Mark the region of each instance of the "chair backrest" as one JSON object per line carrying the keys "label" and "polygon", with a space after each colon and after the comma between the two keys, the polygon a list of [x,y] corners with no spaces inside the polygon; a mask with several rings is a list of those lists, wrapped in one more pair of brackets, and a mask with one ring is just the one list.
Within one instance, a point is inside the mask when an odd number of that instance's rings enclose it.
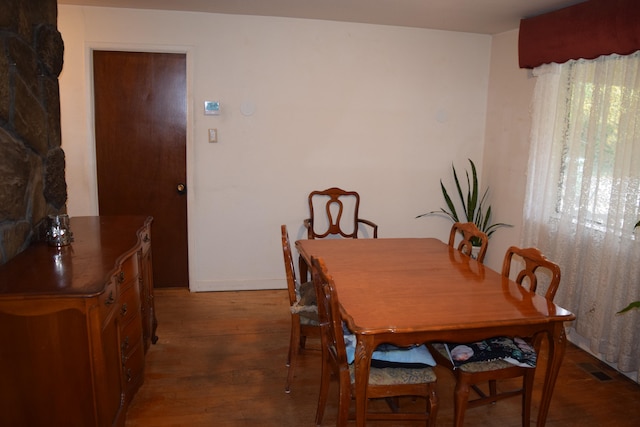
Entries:
{"label": "chair backrest", "polygon": [[296,290],[299,285],[295,274],[294,265],[290,242],[286,225],[281,225],[282,246],[287,282],[287,286],[290,303],[292,305],[297,301]]}
{"label": "chair backrest", "polygon": [[[450,233],[448,245],[455,248],[461,252],[467,255],[475,257],[477,261],[482,263],[485,257],[488,246],[488,236],[483,232],[479,230],[473,222],[461,223],[460,221],[453,224]],[[455,242],[457,234],[462,234],[462,240],[455,247]],[[473,255],[473,246],[480,247],[477,255]]]}
{"label": "chair backrest", "polygon": [[310,226],[308,229],[309,239],[322,238],[332,235],[338,235],[347,238],[357,238],[358,230],[358,214],[360,199],[359,193],[352,191],[346,191],[336,187],[334,187],[321,191],[314,191],[310,193],[308,199],[310,214]]}
{"label": "chair backrest", "polygon": [[312,265],[312,275],[317,297],[318,316],[321,329],[323,350],[331,363],[338,366],[341,371],[344,370],[348,371],[347,357],[338,298],[332,277],[328,274],[323,260],[318,258],[312,257],[311,261]]}
{"label": "chair backrest", "polygon": [[524,279],[528,279],[529,285],[530,292],[536,292],[538,281],[537,270],[541,268],[548,270],[551,274],[550,282],[547,290],[545,296],[548,300],[553,301],[561,279],[561,271],[559,266],[545,257],[538,248],[520,248],[513,246],[506,251],[502,271],[503,276],[508,277],[510,276],[513,255],[518,255],[524,262],[524,268],[518,274],[515,279],[517,283],[523,285]]}

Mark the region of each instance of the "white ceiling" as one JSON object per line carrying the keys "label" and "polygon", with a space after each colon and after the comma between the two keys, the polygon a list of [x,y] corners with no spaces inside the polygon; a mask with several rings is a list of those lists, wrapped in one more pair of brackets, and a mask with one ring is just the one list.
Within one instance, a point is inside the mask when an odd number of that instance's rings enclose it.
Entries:
{"label": "white ceiling", "polygon": [[288,17],[390,25],[489,34],[495,34],[518,28],[520,19],[537,15],[578,3],[582,3],[587,0],[58,0],[58,4],[69,4],[80,5],[205,12],[231,14]]}

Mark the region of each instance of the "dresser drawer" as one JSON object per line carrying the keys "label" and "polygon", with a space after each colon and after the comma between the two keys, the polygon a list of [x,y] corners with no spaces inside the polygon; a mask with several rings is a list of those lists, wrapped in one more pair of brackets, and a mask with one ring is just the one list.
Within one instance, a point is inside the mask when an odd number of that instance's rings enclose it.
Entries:
{"label": "dresser drawer", "polygon": [[122,354],[125,355],[142,340],[142,326],[139,311],[131,315],[127,323],[120,321],[120,328],[121,346]]}
{"label": "dresser drawer", "polygon": [[116,280],[112,278],[107,284],[103,293],[99,295],[98,300],[98,307],[100,319],[102,322],[117,305],[118,300]]}
{"label": "dresser drawer", "polygon": [[137,253],[130,256],[124,260],[120,267],[120,271],[116,275],[116,280],[120,286],[125,286],[136,281],[139,273],[139,265],[137,255]]}
{"label": "dresser drawer", "polygon": [[123,329],[121,335],[121,356],[123,377],[124,383],[128,389],[133,389],[138,387],[142,382],[144,359],[144,347],[142,339],[142,329],[139,314],[129,322]]}
{"label": "dresser drawer", "polygon": [[[140,317],[140,306],[139,287],[128,284],[121,288],[119,294],[119,314],[121,318],[121,324],[125,325],[129,323],[133,317]],[[140,322],[139,318],[137,322]]]}
{"label": "dresser drawer", "polygon": [[125,399],[129,400],[129,399],[135,392],[143,382],[144,366],[144,347],[140,341],[127,355],[123,357],[123,365],[122,367],[123,379],[125,386]]}

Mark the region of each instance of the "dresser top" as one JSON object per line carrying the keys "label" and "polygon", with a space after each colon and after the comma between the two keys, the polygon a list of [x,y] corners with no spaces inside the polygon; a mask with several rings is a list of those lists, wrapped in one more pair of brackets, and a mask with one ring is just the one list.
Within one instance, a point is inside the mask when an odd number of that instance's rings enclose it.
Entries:
{"label": "dresser top", "polygon": [[66,294],[75,296],[84,295],[88,297],[98,294],[105,288],[105,284],[117,270],[121,261],[142,247],[140,232],[151,224],[152,218],[141,216],[88,216],[70,218],[70,226],[74,239],[70,245],[57,248],[42,242],[36,243],[0,267],[0,298],[9,297],[24,297],[49,295],[59,297]]}

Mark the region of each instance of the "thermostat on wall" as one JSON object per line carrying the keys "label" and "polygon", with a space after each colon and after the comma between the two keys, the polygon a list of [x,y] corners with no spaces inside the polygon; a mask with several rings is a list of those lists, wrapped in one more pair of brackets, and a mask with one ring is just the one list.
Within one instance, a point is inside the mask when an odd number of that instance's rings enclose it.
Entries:
{"label": "thermostat on wall", "polygon": [[204,114],[207,115],[219,115],[220,113],[220,105],[219,101],[205,101],[204,104]]}

